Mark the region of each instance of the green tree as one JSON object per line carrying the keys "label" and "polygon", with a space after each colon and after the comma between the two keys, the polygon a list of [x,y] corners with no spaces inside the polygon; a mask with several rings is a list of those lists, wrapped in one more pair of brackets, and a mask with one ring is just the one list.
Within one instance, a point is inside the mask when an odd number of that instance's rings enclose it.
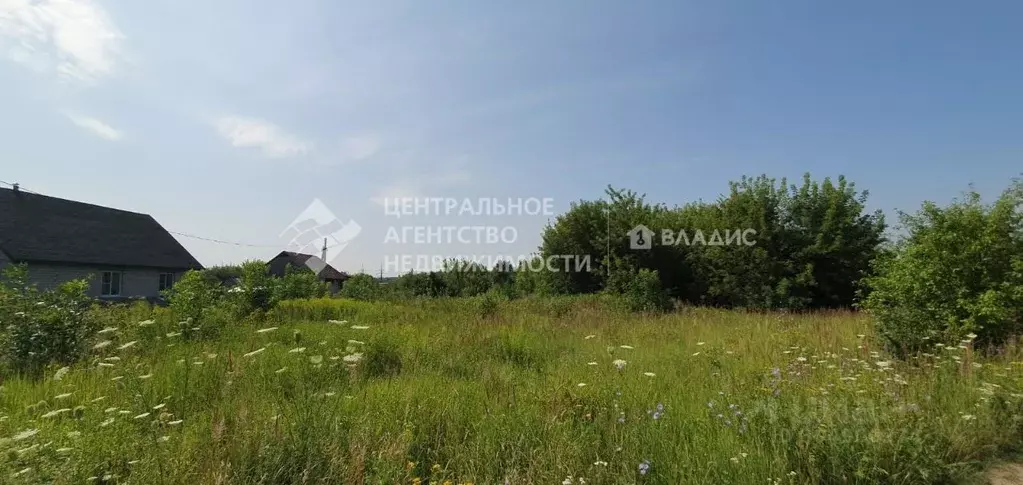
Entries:
{"label": "green tree", "polygon": [[908,235],[895,246],[891,253],[875,262],[876,275],[866,280],[870,291],[863,306],[877,318],[879,332],[895,352],[906,354],[926,349],[936,343],[956,343],[974,334],[978,346],[996,346],[1021,332],[1023,313],[1023,183],[1017,178],[992,205],[984,204],[976,191],[971,190],[962,198],[943,208],[927,201],[916,214],[901,214],[901,222]]}

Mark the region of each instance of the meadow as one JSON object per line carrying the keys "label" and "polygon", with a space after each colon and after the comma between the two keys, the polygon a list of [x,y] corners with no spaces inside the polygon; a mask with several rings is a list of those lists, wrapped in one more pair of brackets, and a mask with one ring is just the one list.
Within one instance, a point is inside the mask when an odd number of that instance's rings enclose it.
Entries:
{"label": "meadow", "polygon": [[990,465],[1013,457],[1020,447],[1023,358],[1013,344],[996,355],[982,357],[970,340],[904,361],[892,360],[875,341],[869,317],[851,312],[783,313],[684,308],[667,314],[635,314],[621,309],[610,297],[588,296],[491,301],[474,297],[397,302],[365,302],[339,299],[285,300],[267,313],[223,328],[218,335],[186,341],[187,331],[166,309],[142,305],[94,309],[103,326],[87,358],[69,367],[50,366],[41,378],[7,377],[0,392],[0,483],[217,483],[588,484],[635,483],[663,484],[978,483]]}

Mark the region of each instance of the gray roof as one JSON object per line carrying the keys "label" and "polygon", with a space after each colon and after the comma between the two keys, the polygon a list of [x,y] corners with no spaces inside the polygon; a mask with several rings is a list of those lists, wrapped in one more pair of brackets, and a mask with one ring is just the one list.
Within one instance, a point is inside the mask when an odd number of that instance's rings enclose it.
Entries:
{"label": "gray roof", "polygon": [[199,262],[169,233],[154,219],[148,215],[20,191],[0,188],[0,251],[16,262],[45,262],[99,265],[145,267],[182,270],[203,268]]}
{"label": "gray roof", "polygon": [[349,275],[336,269],[317,256],[288,251],[283,251],[267,263],[270,273],[277,276],[283,276],[288,265],[298,268],[307,267],[317,273],[318,279],[330,281],[334,280],[343,281],[348,279]]}

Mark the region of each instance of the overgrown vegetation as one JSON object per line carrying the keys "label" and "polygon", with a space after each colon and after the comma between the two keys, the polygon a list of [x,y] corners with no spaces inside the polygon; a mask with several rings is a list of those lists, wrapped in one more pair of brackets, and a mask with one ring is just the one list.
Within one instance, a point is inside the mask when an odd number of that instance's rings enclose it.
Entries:
{"label": "overgrown vegetation", "polygon": [[908,236],[875,263],[876,274],[868,280],[871,291],[863,304],[878,319],[878,330],[893,350],[900,355],[932,350],[936,344],[956,344],[962,339],[976,337],[977,344],[984,348],[1001,346],[1023,330],[1023,182],[1015,181],[993,204],[985,205],[977,192],[971,191],[944,209],[928,201],[917,214],[902,214],[902,222],[908,232]]}
{"label": "overgrown vegetation", "polygon": [[992,358],[975,355],[971,344],[907,362],[888,361],[865,316],[848,313],[777,314],[693,309],[659,315],[629,313],[610,296],[497,300],[491,318],[482,319],[474,298],[365,302],[337,299],[289,300],[274,307],[260,325],[230,325],[214,340],[182,340],[172,310],[141,305],[95,309],[106,343],[69,368],[50,366],[42,380],[7,376],[0,395],[0,475],[5,483],[427,483],[563,483],[615,484],[742,483],[949,483],[972,479],[991,461],[1019,450],[1023,362],[1016,346]]}

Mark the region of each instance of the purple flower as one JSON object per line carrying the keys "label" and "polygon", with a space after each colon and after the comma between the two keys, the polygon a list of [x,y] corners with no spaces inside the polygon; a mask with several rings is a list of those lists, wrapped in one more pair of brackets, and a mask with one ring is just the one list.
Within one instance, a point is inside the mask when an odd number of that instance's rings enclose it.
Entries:
{"label": "purple flower", "polygon": [[659,402],[656,406],[656,410],[658,411],[662,411],[662,413],[664,409],[664,405],[660,403]]}
{"label": "purple flower", "polygon": [[643,462],[638,465],[638,470],[641,476],[642,475],[646,475],[650,468],[650,464],[649,460],[644,460]]}

